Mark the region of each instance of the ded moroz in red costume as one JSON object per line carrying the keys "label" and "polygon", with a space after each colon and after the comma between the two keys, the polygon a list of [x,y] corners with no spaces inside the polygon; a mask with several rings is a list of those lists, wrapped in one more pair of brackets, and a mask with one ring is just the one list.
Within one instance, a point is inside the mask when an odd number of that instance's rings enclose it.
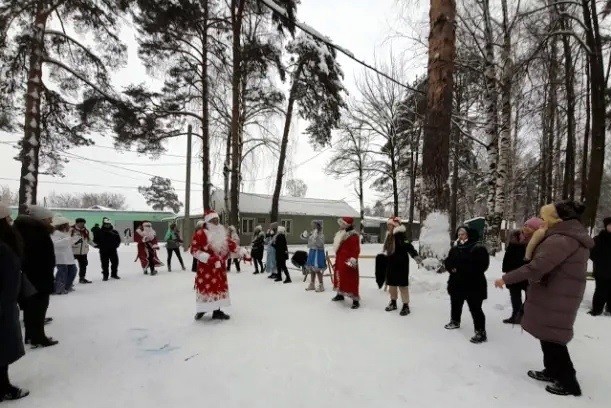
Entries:
{"label": "ded moroz in red costume", "polygon": [[237,247],[236,243],[228,238],[225,228],[221,225],[216,225],[210,222],[214,219],[218,219],[218,215],[214,211],[208,210],[205,215],[205,228],[199,230],[194,234],[191,247],[191,254],[198,260],[197,272],[195,280],[196,300],[196,313],[201,314],[219,309],[230,305],[226,265],[227,259],[230,253],[235,251]]}
{"label": "ded moroz in red costume", "polygon": [[154,268],[164,264],[159,259],[157,255],[157,251],[159,247],[158,241],[156,237],[156,234],[150,222],[145,221],[136,231],[134,239],[137,244],[138,258],[143,269],[151,268],[151,272],[153,272]]}
{"label": "ded moroz in red costume", "polygon": [[346,296],[358,302],[360,300],[359,291],[359,277],[358,260],[360,253],[360,238],[358,232],[354,230],[353,223],[353,219],[349,217],[345,217],[338,220],[338,224],[340,225],[340,229],[335,236],[334,241],[335,258],[334,277],[334,288],[338,295],[342,296]]}

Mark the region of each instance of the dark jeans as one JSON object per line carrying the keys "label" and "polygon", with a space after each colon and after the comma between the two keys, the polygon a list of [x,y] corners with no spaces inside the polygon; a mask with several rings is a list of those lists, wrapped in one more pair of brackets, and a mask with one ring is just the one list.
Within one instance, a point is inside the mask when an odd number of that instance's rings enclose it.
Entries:
{"label": "dark jeans", "polygon": [[0,366],[0,396],[4,396],[9,390],[11,385],[9,380],[8,373],[8,366]]}
{"label": "dark jeans", "polygon": [[166,248],[168,253],[167,262],[168,268],[171,269],[171,262],[173,253],[175,253],[183,269],[184,269],[184,264],[179,248],[175,248],[169,249],[171,248]]}
{"label": "dark jeans", "polygon": [[513,316],[523,315],[523,310],[522,291],[527,291],[527,286],[521,286],[513,286],[509,288],[510,295],[513,313]]}
{"label": "dark jeans", "polygon": [[88,259],[86,254],[82,255],[74,255],[74,257],[77,261],[79,269],[79,279],[85,279],[87,270],[88,263]]}
{"label": "dark jeans", "polygon": [[552,378],[559,382],[561,385],[570,390],[580,389],[576,377],[576,372],[570,357],[567,346],[551,342],[541,341],[541,345],[543,353],[543,360],[546,373]]}
{"label": "dark jeans", "polygon": [[290,277],[287,266],[286,264],[287,260],[283,258],[284,259],[276,259],[278,277],[282,279],[282,272],[284,272],[286,276],[287,279],[290,279]]}
{"label": "dark jeans", "polygon": [[119,258],[116,250],[112,251],[100,251],[100,257],[102,269],[102,273],[104,277],[108,277],[109,273],[109,262],[111,269],[111,276],[117,276],[118,272]]}
{"label": "dark jeans", "polygon": [[607,311],[611,312],[611,280],[603,279],[596,279],[596,285],[592,305],[592,310],[594,314],[601,314],[604,310],[606,304]]}
{"label": "dark jeans", "polygon": [[[263,273],[264,269],[263,265],[262,258],[253,258],[253,260],[255,268],[255,272],[259,272]],[[260,271],[259,269],[260,267]]]}
{"label": "dark jeans", "polygon": [[227,271],[230,271],[232,262],[234,263],[238,272],[242,271],[241,270],[240,267],[240,263],[239,259],[235,258],[236,259],[229,258],[227,261]]}
{"label": "dark jeans", "polygon": [[23,310],[24,314],[25,338],[26,340],[30,340],[32,344],[38,344],[43,342],[47,339],[44,328],[44,323],[49,303],[49,295],[47,294],[36,293],[24,301]]}
{"label": "dark jeans", "polygon": [[192,272],[197,272],[198,266],[198,262],[196,258],[193,258],[192,263]]}
{"label": "dark jeans", "polygon": [[467,303],[473,319],[475,331],[485,331],[485,325],[486,321],[484,313],[482,309],[483,299],[476,297],[467,297],[459,295],[451,295],[451,320],[457,323],[461,322],[462,311],[465,300]]}

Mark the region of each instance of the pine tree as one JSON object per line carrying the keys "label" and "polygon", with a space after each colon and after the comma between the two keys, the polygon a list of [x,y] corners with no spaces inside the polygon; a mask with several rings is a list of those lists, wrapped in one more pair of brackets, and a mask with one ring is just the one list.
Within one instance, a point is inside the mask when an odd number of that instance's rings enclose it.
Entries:
{"label": "pine tree", "polygon": [[154,210],[162,211],[167,208],[171,209],[174,213],[178,213],[180,209],[183,205],[180,201],[172,185],[171,179],[155,176],[150,179],[151,185],[147,187],[143,186],[138,187],[138,191],[143,195],[146,200],[147,204],[151,206]]}

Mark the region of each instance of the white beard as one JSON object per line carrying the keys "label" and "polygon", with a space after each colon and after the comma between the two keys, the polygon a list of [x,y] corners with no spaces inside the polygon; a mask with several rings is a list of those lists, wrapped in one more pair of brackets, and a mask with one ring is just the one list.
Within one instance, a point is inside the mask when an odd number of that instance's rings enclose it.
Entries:
{"label": "white beard", "polygon": [[144,227],[142,232],[142,236],[150,239],[151,241],[154,237],[155,239],[156,234],[155,230],[152,229],[152,227]]}
{"label": "white beard", "polygon": [[221,225],[207,224],[207,229],[205,230],[208,242],[210,249],[217,254],[223,255],[227,254],[228,250],[227,234],[225,228]]}
{"label": "white beard", "polygon": [[335,235],[333,244],[334,252],[337,254],[338,249],[346,238],[347,234],[346,230],[343,230],[343,229],[338,231]]}

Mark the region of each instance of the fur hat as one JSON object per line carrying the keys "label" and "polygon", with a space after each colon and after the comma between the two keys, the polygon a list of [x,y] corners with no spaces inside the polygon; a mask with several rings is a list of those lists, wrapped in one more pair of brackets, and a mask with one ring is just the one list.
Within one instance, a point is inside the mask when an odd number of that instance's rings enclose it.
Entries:
{"label": "fur hat", "polygon": [[603,223],[605,228],[609,225],[611,224],[611,217],[606,217],[605,219],[604,217]]}
{"label": "fur hat", "polygon": [[201,229],[202,228],[204,227],[205,223],[205,221],[201,219],[197,221],[196,226],[196,227]]}
{"label": "fur hat", "polygon": [[64,225],[68,225],[70,224],[70,220],[62,216],[58,215],[56,215],[53,219],[52,224],[54,227],[58,227]]}
{"label": "fur hat", "polygon": [[204,222],[207,223],[208,223],[215,219],[219,219],[219,216],[217,212],[211,209],[209,209],[205,211],[204,218]]}
{"label": "fur hat", "polygon": [[103,217],[102,223],[103,225],[106,224],[113,225],[112,221],[107,217]]}
{"label": "fur hat", "polygon": [[52,219],[54,216],[53,212],[48,209],[47,208],[35,205],[31,205],[29,206],[28,207],[29,215],[33,218],[39,220]]}
{"label": "fur hat", "polygon": [[3,219],[9,217],[11,214],[10,208],[4,204],[2,203],[0,203],[0,219]]}
{"label": "fur hat", "polygon": [[557,212],[557,210],[554,204],[548,204],[541,207],[540,212],[541,218],[544,220],[548,227],[550,227],[562,221]]}
{"label": "fur hat", "polygon": [[573,220],[580,220],[585,210],[585,206],[581,203],[573,201],[563,201],[554,204],[557,213],[560,219],[564,221]]}
{"label": "fur hat", "polygon": [[545,222],[540,218],[536,217],[533,217],[529,219],[524,223],[524,226],[529,228],[533,230],[537,230],[544,226]]}
{"label": "fur hat", "polygon": [[83,218],[78,218],[75,220],[75,224],[82,223],[86,223],[86,220]]}
{"label": "fur hat", "polygon": [[354,221],[355,220],[351,217],[343,217],[337,220],[340,227],[345,228],[347,228],[353,225]]}
{"label": "fur hat", "polygon": [[281,234],[285,234],[286,232],[286,228],[283,226],[279,226],[277,230],[278,233]]}
{"label": "fur hat", "polygon": [[401,219],[398,217],[392,217],[387,221],[387,225],[393,225],[394,227],[398,227],[402,225]]}

